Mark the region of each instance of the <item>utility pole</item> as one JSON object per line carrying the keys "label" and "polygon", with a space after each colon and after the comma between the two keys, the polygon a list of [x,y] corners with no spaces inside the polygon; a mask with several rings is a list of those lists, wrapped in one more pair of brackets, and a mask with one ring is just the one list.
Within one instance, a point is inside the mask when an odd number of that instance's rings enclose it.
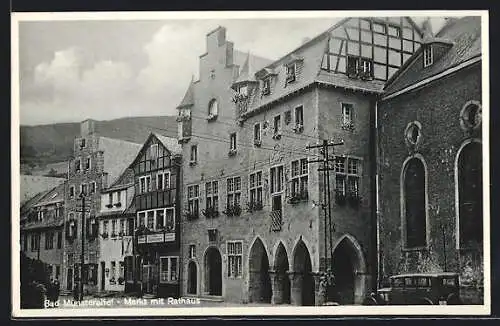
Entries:
{"label": "utility pole", "polygon": [[[330,171],[335,169],[330,166],[330,162],[335,161],[334,155],[331,159],[329,156],[329,148],[332,147],[333,149],[337,146],[344,145],[343,141],[336,143],[330,142],[327,140],[323,140],[321,144],[305,146],[308,149],[321,148],[322,159],[313,160],[309,160],[308,163],[323,163],[322,168],[318,168],[318,171],[323,171],[323,180],[324,184],[323,191],[324,202],[322,206],[325,211],[324,221],[325,227],[325,272],[329,270],[331,273],[333,270],[333,234],[334,228],[332,220],[331,208],[331,204]],[[328,267],[328,258],[327,235],[327,229],[328,231],[328,236],[330,259],[329,269]]]}

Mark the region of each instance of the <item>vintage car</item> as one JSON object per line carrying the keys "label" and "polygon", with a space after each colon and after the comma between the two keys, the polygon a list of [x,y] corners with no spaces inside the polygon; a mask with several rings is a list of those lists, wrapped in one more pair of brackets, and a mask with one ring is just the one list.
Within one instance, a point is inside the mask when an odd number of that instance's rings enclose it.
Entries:
{"label": "vintage car", "polygon": [[403,274],[390,277],[390,283],[389,287],[379,289],[376,294],[372,293],[370,297],[366,298],[364,302],[365,305],[458,305],[463,303],[460,298],[459,285],[459,278],[457,273],[441,272],[443,273],[425,273]]}

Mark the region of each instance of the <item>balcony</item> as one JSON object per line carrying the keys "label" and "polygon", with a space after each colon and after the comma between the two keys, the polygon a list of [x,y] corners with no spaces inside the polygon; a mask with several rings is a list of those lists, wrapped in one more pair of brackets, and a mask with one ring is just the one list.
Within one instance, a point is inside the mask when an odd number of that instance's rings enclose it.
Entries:
{"label": "balcony", "polygon": [[274,210],[276,211],[271,211],[270,216],[271,221],[271,225],[270,227],[271,231],[277,232],[281,231],[283,223],[282,218],[282,211],[280,210]]}

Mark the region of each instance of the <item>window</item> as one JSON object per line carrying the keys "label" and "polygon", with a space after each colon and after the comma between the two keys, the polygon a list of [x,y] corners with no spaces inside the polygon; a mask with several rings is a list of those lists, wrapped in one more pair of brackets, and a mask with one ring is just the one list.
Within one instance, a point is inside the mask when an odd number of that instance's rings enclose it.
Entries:
{"label": "window", "polygon": [[206,209],[208,210],[212,208],[213,208],[214,211],[218,211],[219,207],[218,206],[218,181],[213,181],[211,182],[207,182],[205,186],[206,186]]}
{"label": "window", "polygon": [[228,277],[233,278],[238,278],[242,276],[242,247],[243,241],[228,241],[227,244],[228,266]]}
{"label": "window", "polygon": [[297,64],[294,63],[286,65],[286,83],[288,83],[292,82],[296,80],[296,65]]}
{"label": "window", "polygon": [[62,247],[62,233],[60,230],[57,234],[57,249],[61,249]]}
{"label": "window", "polygon": [[24,232],[22,240],[23,238],[22,245],[23,251],[27,251],[28,249],[28,235],[25,233]]}
{"label": "window", "polygon": [[81,170],[81,164],[80,159],[76,159],[75,162],[75,171],[78,172]]}
{"label": "window", "polygon": [[125,275],[124,267],[124,263],[125,262],[121,261],[119,263],[119,277],[123,279],[124,279]]}
{"label": "window", "polygon": [[120,226],[119,230],[120,234],[124,235],[126,234],[125,225],[125,221],[124,219],[120,219]]}
{"label": "window", "polygon": [[190,157],[190,161],[193,162],[197,162],[197,145],[192,145],[191,148]]}
{"label": "window", "polygon": [[341,121],[343,130],[344,129],[348,129],[353,128],[353,105],[351,104],[343,103],[341,104],[342,112],[342,119]]}
{"label": "window", "polygon": [[248,86],[246,85],[241,85],[238,89],[238,93],[242,96],[247,96],[248,94]]}
{"label": "window", "polygon": [[399,27],[397,26],[390,26],[389,24],[388,29],[388,34],[392,36],[399,37],[401,36],[401,31]]}
{"label": "window", "polygon": [[355,158],[340,156],[336,156],[334,160],[335,164],[336,186],[336,193],[345,196],[359,197],[359,186],[360,170],[359,168],[360,160]]}
{"label": "window", "polygon": [[433,50],[432,45],[428,45],[424,47],[423,52],[424,67],[426,67],[432,65],[433,61]]}
{"label": "window", "polygon": [[249,180],[250,196],[250,203],[255,206],[255,204],[262,205],[262,195],[263,191],[262,178],[262,171],[261,171],[250,174]]}
{"label": "window", "polygon": [[112,223],[111,226],[112,227],[111,232],[111,236],[114,237],[117,235],[116,228],[116,220],[114,219],[110,222]]}
{"label": "window", "polygon": [[116,279],[116,263],[117,262],[113,261],[111,263],[110,278],[110,282],[111,280],[115,281]]}
{"label": "window", "polygon": [[236,177],[232,178],[228,178],[227,181],[227,207],[238,206],[240,205],[241,191],[241,177]]}
{"label": "window", "polygon": [[190,259],[194,259],[196,256],[196,245],[192,244],[190,245],[189,246],[189,257]]}
{"label": "window", "polygon": [[155,228],[155,212],[153,211],[148,211],[146,212],[147,222],[147,228],[150,230],[154,230]]}
{"label": "window", "polygon": [[283,191],[283,176],[284,178],[283,171],[283,166],[277,166],[271,168],[271,194],[273,194],[278,193]]}
{"label": "window", "polygon": [[36,233],[33,233],[31,236],[31,251],[36,251],[40,249],[40,234]]}
{"label": "window", "polygon": [[360,58],[360,76],[366,78],[373,77],[373,63],[371,59],[364,58]]}
{"label": "window", "polygon": [[265,77],[267,78],[263,79],[262,94],[263,95],[269,95],[271,92],[271,77]]}
{"label": "window", "polygon": [[160,283],[173,282],[177,282],[178,280],[178,276],[179,268],[178,259],[180,259],[176,256],[168,256],[166,257],[160,257]]}
{"label": "window", "polygon": [[209,108],[208,112],[209,118],[214,117],[216,117],[218,114],[218,102],[214,99],[212,100],[211,100],[209,104]]}
{"label": "window", "polygon": [[165,212],[162,208],[162,210],[156,210],[156,230],[157,230],[161,229],[165,227]]}
{"label": "window", "polygon": [[85,148],[86,146],[86,140],[87,139],[83,138],[80,140],[80,146],[81,148]]}
{"label": "window", "polygon": [[46,233],[45,234],[45,249],[49,249],[47,250],[53,249],[54,237],[54,233],[52,232],[48,232]]}
{"label": "window", "polygon": [[81,184],[80,187],[80,194],[85,196],[86,195],[88,194],[88,185],[86,184]]}
{"label": "window", "polygon": [[165,172],[157,174],[157,190],[162,190],[169,189],[170,187],[170,172]]}
{"label": "window", "polygon": [[85,163],[85,170],[90,170],[91,166],[91,157],[87,157]]}
{"label": "window", "polygon": [[73,185],[69,187],[69,196],[70,198],[74,198],[75,194],[75,185],[74,187]]}
{"label": "window", "polygon": [[292,174],[291,180],[292,186],[292,192],[291,197],[295,197],[299,196],[303,198],[307,198],[308,194],[308,162],[307,158],[303,159],[297,160],[291,162]]}
{"label": "window", "polygon": [[347,75],[350,77],[355,77],[358,75],[359,67],[359,59],[358,57],[348,56],[347,59]]}
{"label": "window", "polygon": [[278,115],[274,117],[273,122],[274,132],[274,136],[280,135],[281,129],[281,117],[282,116]]}
{"label": "window", "polygon": [[157,160],[158,156],[158,144],[151,144],[147,150],[146,153],[146,160],[155,162]]}
{"label": "window", "polygon": [[254,126],[254,143],[257,147],[258,146],[261,144],[261,127],[260,123],[256,123]]}
{"label": "window", "polygon": [[112,206],[113,202],[113,193],[109,193],[108,196],[108,204],[109,208]]}
{"label": "window", "polygon": [[236,151],[236,146],[237,142],[236,133],[231,133],[230,136],[230,151]]}
{"label": "window", "polygon": [[458,223],[459,229],[459,248],[469,248],[482,243],[483,239],[483,193],[482,170],[482,150],[480,142],[471,142],[464,146],[459,153],[457,164],[458,182],[458,207],[459,219]]}
{"label": "window", "polygon": [[292,111],[288,110],[284,112],[284,121],[285,125],[288,125],[291,121],[291,112]]}
{"label": "window", "polygon": [[301,132],[303,129],[304,122],[303,113],[303,107],[301,106],[295,108],[295,131],[297,132]]}
{"label": "window", "polygon": [[91,182],[90,185],[90,194],[92,194],[96,193],[96,182]]}
{"label": "window", "polygon": [[138,222],[139,226],[144,227],[145,227],[146,223],[145,225],[145,212],[139,212],[138,215]]}
{"label": "window", "polygon": [[413,158],[408,161],[404,167],[403,184],[403,208],[406,224],[405,228],[406,236],[406,247],[411,248],[422,247],[426,245],[426,212],[425,189],[426,180],[425,179],[425,171],[423,163],[419,158]]}
{"label": "window", "polygon": [[[139,178],[140,184],[140,189],[139,193],[145,193],[151,191],[151,176],[143,176]],[[110,195],[111,197],[111,194]]]}
{"label": "window", "polygon": [[199,185],[191,185],[193,186],[188,186],[188,210],[190,214],[194,216],[198,216],[199,212]]}

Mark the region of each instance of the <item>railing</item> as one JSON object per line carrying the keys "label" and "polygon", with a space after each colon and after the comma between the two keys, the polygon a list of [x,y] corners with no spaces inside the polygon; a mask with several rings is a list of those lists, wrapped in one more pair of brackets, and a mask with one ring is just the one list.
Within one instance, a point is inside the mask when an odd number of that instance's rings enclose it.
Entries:
{"label": "railing", "polygon": [[270,216],[271,220],[271,224],[270,229],[275,232],[281,231],[283,223],[282,220],[282,211],[280,210],[274,210],[276,211],[271,211]]}

